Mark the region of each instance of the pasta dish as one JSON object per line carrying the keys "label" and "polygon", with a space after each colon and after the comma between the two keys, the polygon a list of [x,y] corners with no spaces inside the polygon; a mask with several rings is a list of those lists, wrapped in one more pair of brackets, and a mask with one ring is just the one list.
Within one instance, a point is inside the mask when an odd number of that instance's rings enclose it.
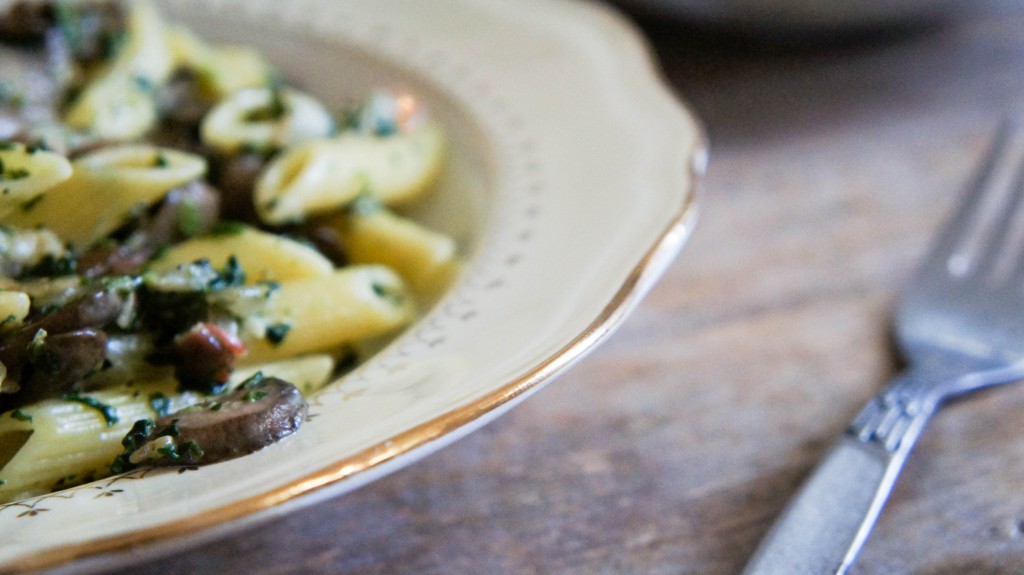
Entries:
{"label": "pasta dish", "polygon": [[49,492],[146,465],[196,466],[249,454],[296,432],[307,415],[306,397],[363,358],[385,338],[408,324],[450,281],[459,263],[454,240],[405,216],[402,210],[432,190],[444,163],[445,137],[414,96],[379,90],[340,110],[329,109],[316,97],[289,83],[269,61],[248,47],[214,45],[163,19],[149,0],[12,1],[0,6],[0,502]]}

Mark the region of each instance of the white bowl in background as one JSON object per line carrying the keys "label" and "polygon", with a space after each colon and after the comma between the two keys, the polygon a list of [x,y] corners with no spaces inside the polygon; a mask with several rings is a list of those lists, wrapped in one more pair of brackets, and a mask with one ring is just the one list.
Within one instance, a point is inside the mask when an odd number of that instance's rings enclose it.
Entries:
{"label": "white bowl in background", "polygon": [[914,25],[948,15],[963,8],[966,3],[962,0],[614,0],[622,7],[655,15],[669,16],[700,23],[767,32],[836,31],[883,28],[897,26]]}

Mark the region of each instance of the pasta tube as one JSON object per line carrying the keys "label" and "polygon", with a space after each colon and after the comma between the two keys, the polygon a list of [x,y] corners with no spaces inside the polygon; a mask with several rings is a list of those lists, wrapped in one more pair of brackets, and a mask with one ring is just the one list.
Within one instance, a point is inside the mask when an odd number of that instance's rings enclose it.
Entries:
{"label": "pasta tube", "polygon": [[203,143],[216,151],[226,154],[233,154],[245,149],[272,151],[294,145],[312,139],[328,136],[335,130],[334,120],[326,109],[314,98],[297,90],[286,88],[254,88],[237,92],[213,108],[204,118],[200,127],[200,133]]}
{"label": "pasta tube", "polygon": [[138,206],[151,204],[162,198],[167,191],[201,177],[206,172],[206,162],[202,157],[169,149],[143,145],[125,145],[100,149],[75,161],[71,177],[52,188],[29,205],[24,205],[7,219],[5,223],[24,228],[47,227],[64,240],[79,248],[87,247],[115,230]]}
{"label": "pasta tube", "polygon": [[273,68],[256,50],[243,46],[211,46],[182,27],[170,27],[168,31],[168,38],[175,60],[180,66],[193,70],[198,75],[205,94],[216,101],[227,97],[243,89],[264,86],[270,83],[275,74]]}
{"label": "pasta tube", "polygon": [[314,141],[294,148],[272,161],[257,182],[254,195],[255,207],[260,218],[268,224],[280,224],[302,220],[311,215],[333,211],[345,205],[362,193],[369,194],[389,205],[406,203],[420,195],[436,180],[442,163],[444,147],[442,132],[434,125],[428,123],[414,131],[383,136],[348,133],[332,139]]}
{"label": "pasta tube", "polygon": [[29,150],[21,144],[9,144],[0,151],[0,219],[32,202],[57,184],[69,178],[72,173],[72,167],[68,160],[59,154],[37,149]]}
{"label": "pasta tube", "polygon": [[151,88],[166,82],[174,68],[174,61],[162,19],[149,0],[136,0],[131,6],[128,23],[126,44],[118,51],[111,65],[96,77],[71,104],[64,116],[65,122],[74,129],[88,132],[96,137],[120,140],[133,139],[141,136],[156,124],[158,117]]}
{"label": "pasta tube", "polygon": [[385,266],[352,266],[335,272],[330,276],[285,282],[269,300],[263,314],[268,325],[285,326],[285,334],[274,343],[262,338],[247,338],[248,354],[243,363],[264,362],[301,354],[333,351],[346,343],[387,334],[411,321],[415,311],[412,299],[408,296],[405,285],[399,276]]}
{"label": "pasta tube", "polygon": [[417,294],[427,300],[435,296],[448,284],[457,267],[458,260],[455,241],[451,237],[428,229],[415,221],[398,215],[384,207],[371,201],[364,207],[361,200],[356,208],[333,218],[330,222],[341,234],[349,260],[355,264],[383,264],[397,271]]}
{"label": "pasta tube", "polygon": [[229,388],[235,388],[242,382],[258,373],[283,379],[293,384],[306,396],[318,390],[328,383],[334,371],[336,363],[335,358],[328,354],[310,354],[268,363],[252,365],[236,370],[232,375],[229,382]]}
{"label": "pasta tube", "polygon": [[27,316],[30,309],[31,300],[27,294],[21,291],[5,290],[0,290],[0,331],[6,330],[20,325]]}
{"label": "pasta tube", "polygon": [[246,275],[246,283],[251,284],[267,281],[284,281],[330,275],[334,269],[333,263],[315,249],[291,239],[250,228],[246,228],[236,233],[194,238],[173,246],[151,264],[150,270],[158,272],[168,271],[180,265],[186,265],[202,258],[219,264],[233,255]]}
{"label": "pasta tube", "polygon": [[148,89],[130,76],[114,75],[100,80],[90,85],[75,101],[65,114],[64,120],[72,128],[86,132],[99,138],[115,140],[130,140],[140,137],[155,125],[158,118],[157,105]]}
{"label": "pasta tube", "polygon": [[111,462],[123,449],[121,440],[137,419],[154,419],[157,414],[156,406],[162,411],[173,412],[202,401],[205,397],[194,392],[176,393],[177,382],[170,380],[142,384],[131,388],[90,393],[82,400],[53,399],[40,402],[0,415],[0,500],[8,501],[86,482],[108,475]]}
{"label": "pasta tube", "polygon": [[126,45],[118,51],[108,74],[144,79],[153,84],[162,84],[171,76],[175,65],[167,34],[166,27],[159,13],[150,0],[133,0],[129,14]]}
{"label": "pasta tube", "polygon": [[[110,144],[74,159],[17,144],[0,144],[0,346],[0,388],[7,413],[0,413],[0,503],[69,487],[139,465],[188,465],[212,463],[258,449],[297,430],[309,408],[298,392],[314,393],[334,377],[339,357],[348,362],[377,349],[416,317],[418,302],[434,298],[457,267],[455,241],[388,210],[417,198],[437,181],[445,152],[444,136],[413,95],[380,90],[342,116],[346,132],[338,136],[335,118],[316,98],[292,88],[259,53],[245,46],[216,46],[162,21],[151,0],[125,0],[125,7],[50,5],[65,41],[53,85],[37,110],[15,106],[12,126],[24,124],[24,137],[50,139],[63,150],[80,150],[94,143]],[[201,183],[208,163],[199,153],[217,161],[213,181],[222,194]],[[137,143],[146,137],[199,151],[193,153]],[[260,226],[214,221],[221,216],[259,222]],[[308,219],[334,226],[280,227]],[[45,57],[49,42],[25,48]],[[210,434],[202,429],[214,421],[225,426]],[[242,385],[224,397],[209,394]],[[345,255],[352,266],[336,268]],[[310,241],[290,239],[292,231]]]}
{"label": "pasta tube", "polygon": [[[95,392],[74,400],[62,399],[47,400],[0,415],[0,500],[5,501],[48,492],[56,488],[69,487],[108,475],[111,463],[124,450],[121,441],[137,419],[152,419],[203,402],[208,396],[193,392],[177,392],[178,383],[171,377],[162,380]],[[289,380],[306,392],[323,387],[333,372],[335,360],[326,354],[315,354],[277,362],[254,365],[233,374],[227,388],[232,389],[257,372]]]}
{"label": "pasta tube", "polygon": [[293,239],[251,228],[246,228],[236,233],[192,238],[184,241],[168,250],[151,264],[151,270],[159,272],[168,271],[180,265],[186,265],[203,258],[214,263],[224,262],[233,255],[246,274],[246,283],[258,283],[262,281],[282,281],[330,275],[334,270],[334,264],[321,253]]}

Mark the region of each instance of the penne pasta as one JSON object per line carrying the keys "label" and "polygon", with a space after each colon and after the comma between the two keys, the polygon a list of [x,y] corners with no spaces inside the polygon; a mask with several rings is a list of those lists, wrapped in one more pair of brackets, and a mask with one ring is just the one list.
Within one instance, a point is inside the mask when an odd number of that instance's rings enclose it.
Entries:
{"label": "penne pasta", "polygon": [[298,279],[329,276],[335,267],[327,258],[309,246],[281,236],[246,227],[232,233],[189,239],[167,250],[151,264],[150,271],[162,272],[203,259],[219,264],[234,256],[245,275],[248,284],[270,281],[280,282]]}
{"label": "penne pasta", "polygon": [[196,73],[199,77],[206,96],[215,100],[220,100],[246,88],[255,88],[269,85],[275,77],[275,72],[272,66],[256,51],[244,46],[211,46],[197,37],[187,30],[180,27],[169,27],[168,32],[168,39],[175,61],[182,67]]}
{"label": "penne pasta", "polygon": [[153,85],[165,82],[173,72],[175,63],[167,35],[166,25],[150,0],[133,0],[130,5],[127,27],[127,38],[125,44],[116,54],[107,74],[138,78],[142,78]]}
{"label": "penne pasta", "polygon": [[206,172],[206,162],[202,157],[174,150],[145,145],[125,145],[100,149],[73,162],[71,176],[28,205],[24,205],[5,219],[5,223],[23,228],[44,227],[53,231],[66,241],[79,248],[88,247],[124,223],[127,217],[140,206],[146,206],[158,200],[171,189],[200,178]]}
{"label": "penne pasta", "polygon": [[280,224],[305,220],[310,216],[338,210],[361,194],[367,194],[389,205],[406,204],[422,194],[436,181],[444,155],[444,143],[440,130],[434,124],[427,124],[413,131],[385,136],[367,135],[352,132],[330,139],[316,140],[294,148],[274,160],[266,169],[257,182],[254,194],[255,207],[261,219],[268,224]]}
{"label": "penne pasta", "polygon": [[229,385],[230,389],[236,387],[244,381],[260,373],[287,380],[297,387],[305,394],[312,394],[328,383],[335,370],[337,362],[332,355],[323,353],[298,356],[273,362],[251,365],[240,368],[232,375]]}
{"label": "penne pasta", "polygon": [[255,150],[270,152],[316,138],[324,137],[333,133],[335,127],[333,118],[319,102],[310,96],[294,89],[265,87],[241,90],[226,98],[205,116],[200,127],[201,140],[205,145],[222,154],[233,154],[243,150]]}
{"label": "penne pasta", "polygon": [[[49,400],[0,415],[0,501],[48,492],[56,488],[74,486],[108,474],[111,465],[124,448],[121,440],[137,420],[154,418],[204,402],[207,398],[197,392],[177,392],[177,382],[172,377],[135,384],[120,389],[91,392],[72,399]],[[232,376],[228,388],[233,389],[258,373],[295,381],[301,389],[311,392],[323,386],[333,373],[335,362],[331,355],[315,354],[281,361],[255,365],[239,370]]]}
{"label": "penne pasta", "polygon": [[113,140],[130,140],[138,138],[151,129],[157,122],[157,107],[148,87],[131,76],[113,75],[104,78],[92,84],[78,97],[65,114],[64,120],[71,127],[97,138]]}
{"label": "penne pasta", "polygon": [[327,277],[299,280],[282,283],[262,314],[267,325],[287,326],[287,334],[276,343],[261,339],[248,338],[248,356],[243,359],[244,364],[271,361],[302,354],[334,351],[345,344],[362,339],[381,336],[409,323],[415,315],[415,305],[400,277],[388,268],[381,266],[353,266],[338,271]]}
{"label": "penne pasta", "polygon": [[328,220],[340,233],[350,261],[355,264],[383,264],[393,269],[407,281],[414,292],[424,301],[429,301],[448,285],[458,267],[457,246],[451,237],[431,230],[412,220],[398,215],[372,200],[366,201],[359,200],[351,209]]}
{"label": "penne pasta", "polygon": [[102,139],[128,140],[140,137],[155,125],[158,118],[153,92],[154,87],[164,84],[174,70],[174,59],[161,18],[149,0],[137,0],[130,5],[126,41],[107,68],[90,81],[65,112],[64,120],[71,127]]}
{"label": "penne pasta", "polygon": [[10,144],[0,151],[0,219],[34,201],[57,184],[69,178],[72,173],[71,163],[65,158],[55,153],[39,149],[29,149],[21,144]]}
{"label": "penne pasta", "polygon": [[0,414],[0,501],[46,493],[55,489],[77,485],[109,474],[110,465],[123,449],[121,441],[136,420],[156,418],[155,400],[168,401],[160,410],[176,411],[202,401],[205,397],[195,392],[177,393],[177,383],[171,379],[121,389],[95,392],[82,395],[86,400],[51,399]]}
{"label": "penne pasta", "polygon": [[28,294],[20,291],[6,290],[0,290],[0,332],[9,330],[16,327],[20,326],[29,313],[31,302]]}
{"label": "penne pasta", "polygon": [[[315,394],[345,367],[382,347],[443,289],[459,266],[455,241],[389,209],[419,199],[439,178],[445,155],[445,137],[414,96],[380,90],[341,116],[344,133],[318,99],[287,85],[265,58],[246,46],[216,46],[162,20],[151,0],[126,0],[126,9],[75,2],[59,3],[37,23],[69,43],[62,62],[49,125],[9,137],[27,140],[45,136],[61,153],[0,141],[0,503],[76,485],[142,465],[205,465],[253,452],[296,431],[309,414],[303,394]],[[10,114],[19,114],[18,103],[8,101]]]}

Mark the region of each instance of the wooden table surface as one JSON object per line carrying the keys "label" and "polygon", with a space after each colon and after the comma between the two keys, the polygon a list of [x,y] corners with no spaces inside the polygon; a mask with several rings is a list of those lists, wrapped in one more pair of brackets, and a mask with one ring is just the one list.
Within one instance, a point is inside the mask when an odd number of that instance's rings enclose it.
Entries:
{"label": "wooden table surface", "polygon": [[[1024,100],[1024,11],[1009,2],[946,24],[814,46],[773,45],[649,21],[644,26],[668,79],[705,122],[713,145],[700,223],[680,257],[622,328],[578,366],[497,422],[416,464],[349,494],[171,557],[125,568],[123,575],[196,572],[425,574],[638,573],[734,574],[740,569],[798,484],[865,401],[897,368],[886,338],[887,317],[898,292],[984,150],[1001,116]],[[1000,389],[952,406],[936,417],[911,459],[854,572],[887,575],[1024,574],[1024,386]]]}

